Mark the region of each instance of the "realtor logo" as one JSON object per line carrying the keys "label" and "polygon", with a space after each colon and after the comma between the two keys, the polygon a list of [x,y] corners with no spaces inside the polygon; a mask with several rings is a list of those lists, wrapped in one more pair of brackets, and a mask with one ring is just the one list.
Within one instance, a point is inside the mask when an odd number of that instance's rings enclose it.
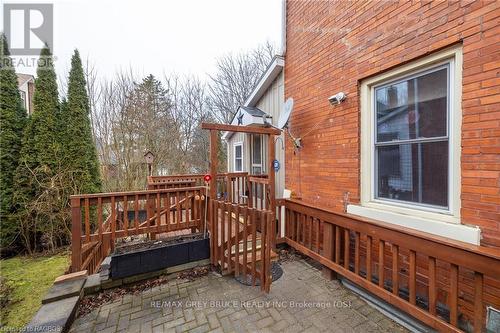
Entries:
{"label": "realtor logo", "polygon": [[53,4],[46,4],[35,3],[31,4],[4,4],[3,9],[3,30],[9,43],[11,55],[39,55],[42,48],[46,43],[52,51],[53,49]]}

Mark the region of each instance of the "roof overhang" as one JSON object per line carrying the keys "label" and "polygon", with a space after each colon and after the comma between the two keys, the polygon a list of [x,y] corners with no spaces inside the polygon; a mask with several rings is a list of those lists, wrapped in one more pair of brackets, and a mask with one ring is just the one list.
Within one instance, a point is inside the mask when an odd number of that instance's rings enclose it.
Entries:
{"label": "roof overhang", "polygon": [[[285,62],[283,57],[279,55],[275,55],[268,66],[266,70],[258,82],[256,86],[250,95],[245,102],[243,106],[246,107],[254,107],[259,101],[281,72],[283,70]],[[264,125],[264,119],[259,116],[254,116],[249,114],[243,118],[242,126],[255,125]],[[232,136],[233,132],[225,132],[222,137],[224,140],[228,140]],[[238,125],[238,120],[236,116],[231,120],[231,125]],[[237,113],[241,110],[239,109]]]}
{"label": "roof overhang", "polygon": [[255,106],[260,99],[271,85],[283,69],[284,65],[284,57],[277,55],[275,55],[272,60],[268,67],[262,76],[254,89],[250,95],[245,102],[243,106],[248,106],[250,107]]}

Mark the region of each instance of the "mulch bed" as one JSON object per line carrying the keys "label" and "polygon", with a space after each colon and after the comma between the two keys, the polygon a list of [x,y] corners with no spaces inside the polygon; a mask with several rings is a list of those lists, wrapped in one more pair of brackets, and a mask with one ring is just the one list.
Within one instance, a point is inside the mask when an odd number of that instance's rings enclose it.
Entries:
{"label": "mulch bed", "polygon": [[[138,294],[144,291],[160,285],[168,283],[171,280],[165,274],[156,278],[142,281],[136,284],[102,291],[94,295],[90,295],[83,298],[82,299],[79,304],[77,317],[85,316],[94,310],[105,304],[113,302],[127,294]],[[196,267],[192,269],[181,272],[177,274],[177,279],[182,279],[190,281],[193,281],[197,278],[207,275],[210,271],[210,266],[204,266],[202,267]]]}

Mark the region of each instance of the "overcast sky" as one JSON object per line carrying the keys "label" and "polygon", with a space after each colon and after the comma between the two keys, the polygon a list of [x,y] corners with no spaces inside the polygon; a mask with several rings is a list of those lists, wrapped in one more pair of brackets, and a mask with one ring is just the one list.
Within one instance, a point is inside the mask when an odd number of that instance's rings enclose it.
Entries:
{"label": "overcast sky", "polygon": [[[118,69],[132,67],[137,74],[143,75],[151,73],[159,76],[173,71],[182,74],[194,74],[202,77],[214,69],[215,59],[223,54],[252,48],[269,40],[279,47],[281,38],[281,0],[171,0],[167,1],[79,0],[54,1],[54,54],[56,58],[56,68],[58,75],[67,75],[73,50],[78,48],[83,58],[89,58],[94,63],[100,74],[109,77]],[[18,72],[35,74],[35,67],[19,67]],[[22,1],[8,1],[0,0],[1,2],[22,3]],[[26,3],[37,2],[31,0]]]}

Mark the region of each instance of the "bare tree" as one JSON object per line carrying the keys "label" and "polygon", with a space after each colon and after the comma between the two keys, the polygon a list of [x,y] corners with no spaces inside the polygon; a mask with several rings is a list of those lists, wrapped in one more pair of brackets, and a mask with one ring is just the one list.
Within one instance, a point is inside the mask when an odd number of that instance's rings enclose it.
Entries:
{"label": "bare tree", "polygon": [[[179,163],[178,168],[181,172],[198,172],[207,170],[206,157],[208,150],[201,151],[199,143],[208,140],[204,140],[207,135],[204,131],[199,130],[202,122],[209,119],[209,112],[206,101],[206,87],[204,83],[196,77],[192,76],[180,77],[176,75],[172,75],[164,78],[169,92],[172,103],[172,112],[175,124],[179,132],[176,141],[176,156]],[[203,149],[207,148],[203,145]]]}
{"label": "bare tree", "polygon": [[[209,146],[208,133],[200,128],[202,121],[221,122],[229,122],[238,106],[243,104],[265,70],[274,54],[274,47],[269,42],[251,51],[234,55],[230,54],[218,59],[216,72],[210,77],[207,84],[196,76],[165,75],[162,83],[151,75],[141,80],[130,70],[120,71],[111,80],[100,80],[94,65],[88,60],[86,64],[86,75],[94,135],[96,141],[101,163],[104,190],[109,191],[138,189],[144,188],[147,172],[143,157],[145,151],[150,150],[156,155],[154,169],[157,174],[204,172],[208,170],[208,160]],[[222,150],[220,157],[224,158],[225,154]],[[221,161],[221,166],[226,164]]]}
{"label": "bare tree", "polygon": [[216,66],[216,71],[213,75],[209,75],[210,83],[208,87],[208,103],[214,117],[218,122],[225,123],[230,122],[239,106],[243,104],[248,97],[262,75],[265,71],[270,61],[275,54],[275,49],[271,43],[268,42],[249,52],[244,52],[236,54],[228,54],[218,59]]}
{"label": "bare tree", "polygon": [[[85,61],[84,72],[86,83],[87,94],[89,99],[89,106],[91,123],[94,124],[93,116],[95,115],[95,110],[98,105],[99,101],[101,97],[102,91],[99,81],[98,73],[94,63],[93,64],[88,57]],[[95,128],[96,127],[92,126],[92,132],[95,139],[96,137]]]}

